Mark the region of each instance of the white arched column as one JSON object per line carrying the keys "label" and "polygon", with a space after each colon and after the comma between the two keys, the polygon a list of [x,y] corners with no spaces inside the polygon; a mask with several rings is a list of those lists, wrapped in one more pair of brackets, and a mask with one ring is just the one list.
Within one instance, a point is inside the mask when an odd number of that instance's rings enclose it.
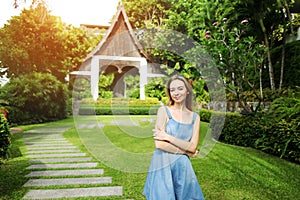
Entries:
{"label": "white arched column", "polygon": [[148,78],[147,71],[147,61],[145,58],[141,57],[134,57],[116,56],[96,55],[92,57],[91,62],[91,91],[93,99],[96,100],[98,99],[98,92],[99,94],[98,85],[99,79],[100,73],[99,75],[100,70],[99,68],[101,60],[109,60],[132,61],[136,61],[140,62],[140,66],[139,70],[140,76],[140,98],[141,100],[145,100],[145,86],[147,83],[147,76]]}
{"label": "white arched column", "polygon": [[145,86],[147,83],[147,62],[145,58],[143,58],[140,62],[140,67],[139,71],[140,75],[140,98],[141,100],[145,100]]}
{"label": "white arched column", "polygon": [[98,95],[99,91],[98,87],[99,79],[99,59],[94,57],[92,57],[91,64],[91,91],[93,99],[96,100],[98,99]]}

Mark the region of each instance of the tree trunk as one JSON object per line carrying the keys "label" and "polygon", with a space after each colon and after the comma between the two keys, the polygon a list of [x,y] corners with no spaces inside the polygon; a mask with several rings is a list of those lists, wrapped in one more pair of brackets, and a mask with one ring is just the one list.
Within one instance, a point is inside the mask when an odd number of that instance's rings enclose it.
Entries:
{"label": "tree trunk", "polygon": [[282,86],[284,73],[285,57],[285,44],[286,32],[284,27],[283,40],[283,42],[281,56],[281,65],[280,78],[279,89],[282,89]]}
{"label": "tree trunk", "polygon": [[276,90],[275,89],[274,71],[273,68],[271,58],[270,47],[269,43],[268,38],[264,24],[262,19],[260,19],[259,22],[264,35],[265,44],[267,48],[267,50],[268,66],[269,70],[270,86],[272,91]]}
{"label": "tree trunk", "polygon": [[259,83],[260,93],[260,97],[263,101],[263,91],[262,76],[262,71],[263,65],[261,65],[259,69]]}
{"label": "tree trunk", "polygon": [[292,20],[292,16],[288,5],[286,1],[286,0],[284,2],[284,6],[285,10],[286,10],[290,25],[291,33],[293,36],[294,34],[294,32]]}

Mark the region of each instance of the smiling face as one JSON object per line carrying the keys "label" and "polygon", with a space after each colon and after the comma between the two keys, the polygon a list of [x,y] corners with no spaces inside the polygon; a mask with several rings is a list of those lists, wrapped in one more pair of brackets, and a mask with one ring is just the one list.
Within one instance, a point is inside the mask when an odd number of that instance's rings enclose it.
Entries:
{"label": "smiling face", "polygon": [[170,84],[170,96],[174,102],[175,103],[184,103],[186,99],[187,95],[187,91],[188,92],[184,82],[178,79],[174,79]]}

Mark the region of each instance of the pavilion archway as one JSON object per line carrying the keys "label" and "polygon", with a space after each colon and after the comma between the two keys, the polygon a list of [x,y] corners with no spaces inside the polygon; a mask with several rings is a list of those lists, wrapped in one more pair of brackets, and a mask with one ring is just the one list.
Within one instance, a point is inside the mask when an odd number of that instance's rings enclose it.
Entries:
{"label": "pavilion archway", "polygon": [[108,75],[112,74],[114,75],[114,79],[109,89],[113,92],[113,97],[118,97],[122,98],[127,97],[126,92],[127,89],[125,80],[126,76],[132,75],[133,76],[139,76],[139,69],[135,66],[126,65],[122,64],[122,65],[115,66],[117,65],[111,65],[105,66],[101,69],[100,70],[100,76],[103,75]]}

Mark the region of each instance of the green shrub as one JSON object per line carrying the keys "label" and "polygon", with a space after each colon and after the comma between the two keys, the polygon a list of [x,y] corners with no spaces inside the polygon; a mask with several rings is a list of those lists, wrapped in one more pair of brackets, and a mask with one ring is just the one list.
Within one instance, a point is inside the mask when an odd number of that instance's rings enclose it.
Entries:
{"label": "green shrub", "polygon": [[165,88],[166,78],[157,78],[153,79],[150,79],[150,80],[146,86],[145,84],[145,93],[147,97],[154,97],[160,99],[158,100],[162,100],[162,98],[166,96],[165,92]]}
{"label": "green shrub", "polygon": [[159,105],[160,103],[158,99],[156,98],[147,98],[144,100],[137,99],[133,98],[109,98],[111,99],[101,98],[97,99],[96,101],[91,98],[85,98],[87,99],[82,99],[81,104],[82,105],[88,105],[103,106],[122,105],[128,105],[126,106],[133,105]]}
{"label": "green shrub", "polygon": [[289,122],[293,120],[295,120],[300,121],[300,99],[292,98],[286,98],[280,97],[282,98],[278,98],[273,101],[267,114],[269,118],[273,119],[277,121],[281,121],[283,119]]}
{"label": "green shrub", "polygon": [[127,114],[134,115],[154,115],[156,114],[158,109],[161,106],[157,105],[148,106],[144,105],[137,105],[135,106],[102,106],[90,107],[86,106],[80,107],[79,112],[80,115],[129,115]]}
{"label": "green shrub", "polygon": [[253,147],[255,142],[263,133],[264,132],[263,127],[261,123],[261,118],[249,115],[247,116],[241,115],[238,115],[234,116],[228,116],[226,117],[224,127],[222,133],[219,138],[220,141],[231,144],[236,145],[249,147]]}
{"label": "green shrub", "polygon": [[[283,83],[283,87],[290,87],[299,86],[300,84],[300,78],[299,80],[300,72],[299,64],[300,62],[300,41],[296,39],[296,41],[291,42],[284,45],[285,47],[285,55],[284,66],[285,64],[284,70]],[[282,52],[282,48],[283,46],[282,45],[272,49],[271,53],[274,70],[274,73],[275,85],[279,85],[281,68],[282,56],[281,57]],[[269,82],[266,82],[266,87],[269,87]],[[269,74],[265,73],[265,77],[269,76],[267,75]]]}
{"label": "green shrub", "polygon": [[199,112],[200,117],[201,121],[206,122],[208,122],[208,124],[211,120],[212,115],[216,116],[220,116],[224,118],[226,116],[240,116],[240,114],[239,113],[227,112],[226,113],[224,112],[215,111],[213,110],[201,109]]}
{"label": "green shrub", "polygon": [[205,122],[209,122],[210,120],[212,111],[204,109],[202,109],[199,111],[200,119],[201,121]]}
{"label": "green shrub", "polygon": [[10,145],[10,137],[11,135],[9,127],[7,120],[2,113],[1,115],[0,113],[0,158],[6,158],[8,149]]}
{"label": "green shrub", "polygon": [[9,115],[8,119],[10,123],[17,124],[40,123],[40,122],[51,121],[61,119],[67,117],[67,109],[68,95],[67,91],[66,86],[59,81],[53,76],[51,74],[34,73],[14,78],[11,79],[5,86],[1,88],[1,98],[8,100],[8,105],[7,110],[9,111]]}
{"label": "green shrub", "polygon": [[[263,91],[263,101],[266,102],[272,102],[276,99],[281,97],[290,98],[300,98],[300,88],[296,87],[294,88],[289,88],[277,89],[274,91],[273,91],[269,88],[264,88]],[[245,91],[241,94],[247,99],[248,102],[258,102],[259,100],[257,96],[254,94],[260,94],[260,92],[258,88],[256,91]],[[238,101],[236,96],[232,93],[229,93],[225,95],[228,102],[236,102]]]}
{"label": "green shrub", "polygon": [[226,116],[224,127],[222,133],[219,138],[220,141],[225,143],[242,146],[255,148],[279,157],[293,162],[300,163],[300,137],[299,104],[299,100],[288,98],[279,98],[274,101],[267,113],[258,113],[254,115]]}
{"label": "green shrub", "polygon": [[293,119],[290,123],[283,120],[279,122],[275,122],[270,123],[265,132],[255,141],[254,146],[256,148],[277,156],[300,164],[300,122]]}

